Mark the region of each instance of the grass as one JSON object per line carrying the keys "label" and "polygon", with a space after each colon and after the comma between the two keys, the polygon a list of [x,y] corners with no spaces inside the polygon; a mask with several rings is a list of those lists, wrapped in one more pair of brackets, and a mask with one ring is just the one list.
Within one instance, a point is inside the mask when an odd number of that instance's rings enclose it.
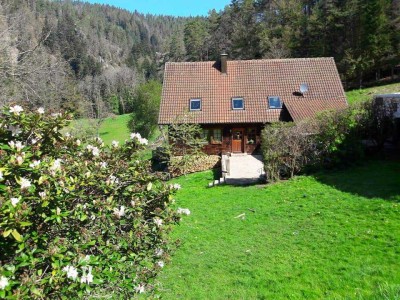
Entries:
{"label": "grass", "polygon": [[[400,299],[400,162],[373,161],[364,166],[355,167],[350,170],[298,177],[288,181],[266,186],[235,187],[231,186],[205,187],[214,178],[211,172],[199,173],[177,179],[183,188],[177,194],[177,206],[190,208],[192,215],[184,217],[180,225],[173,229],[173,238],[182,242],[159,277],[159,287],[162,299]],[[246,218],[237,217],[244,214]]]}
{"label": "grass", "polygon": [[130,118],[130,114],[121,115],[107,118],[102,123],[99,130],[99,135],[103,140],[106,144],[110,144],[114,140],[118,141],[122,143],[127,139],[129,139],[130,131],[127,125]]}
{"label": "grass", "polygon": [[371,99],[374,95],[379,94],[392,93],[396,92],[400,92],[400,83],[393,83],[395,84],[391,84],[373,87],[369,88],[352,90],[347,92],[346,93],[347,98],[349,103],[359,102],[360,101],[365,101]]}

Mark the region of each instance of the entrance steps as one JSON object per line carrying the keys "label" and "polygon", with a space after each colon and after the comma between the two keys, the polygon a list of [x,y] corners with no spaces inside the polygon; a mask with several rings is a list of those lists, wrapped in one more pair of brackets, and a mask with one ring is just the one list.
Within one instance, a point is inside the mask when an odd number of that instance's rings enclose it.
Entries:
{"label": "entrance steps", "polygon": [[222,178],[213,182],[208,185],[213,186],[223,183],[234,185],[246,185],[261,182],[265,174],[261,155],[252,155],[240,153],[238,154],[222,155],[221,163],[222,165]]}

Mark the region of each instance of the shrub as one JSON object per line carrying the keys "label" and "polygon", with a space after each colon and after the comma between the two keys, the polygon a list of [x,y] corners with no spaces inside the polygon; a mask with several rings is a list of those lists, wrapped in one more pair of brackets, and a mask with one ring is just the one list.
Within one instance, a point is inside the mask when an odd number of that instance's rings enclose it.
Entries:
{"label": "shrub", "polygon": [[382,133],[387,131],[386,119],[379,109],[370,103],[353,104],[346,109],[338,111],[323,111],[314,118],[302,121],[298,123],[277,123],[266,126],[262,134],[262,148],[267,181],[276,181],[283,177],[291,177],[303,170],[306,166],[331,167],[335,165],[352,163],[364,157],[364,150],[361,141],[366,138],[373,138],[372,133],[382,132],[375,135],[382,138]]}
{"label": "shrub", "polygon": [[167,235],[170,225],[178,221],[178,216],[169,206],[173,200],[172,195],[179,186],[169,186],[161,182],[149,172],[148,163],[136,159],[136,153],[147,142],[138,134],[132,134],[131,139],[121,146],[116,142],[110,147],[105,147],[100,139],[84,142],[60,133],[60,129],[68,124],[69,115],[55,114],[48,117],[41,108],[35,113],[26,113],[17,105],[0,113],[0,298],[11,299],[65,299],[105,297],[118,299],[129,298],[152,288],[151,280],[168,259],[168,244]]}

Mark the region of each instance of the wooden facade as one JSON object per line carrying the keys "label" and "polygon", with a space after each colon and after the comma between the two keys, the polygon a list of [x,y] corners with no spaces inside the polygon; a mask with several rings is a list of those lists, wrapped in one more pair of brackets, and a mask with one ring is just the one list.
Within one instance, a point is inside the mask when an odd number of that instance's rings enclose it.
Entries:
{"label": "wooden facade", "polygon": [[204,145],[203,151],[210,155],[219,155],[229,153],[241,153],[256,154],[261,152],[260,146],[261,142],[261,131],[264,125],[260,123],[248,123],[246,124],[205,124],[201,125],[203,129],[203,137],[207,140],[207,144]]}

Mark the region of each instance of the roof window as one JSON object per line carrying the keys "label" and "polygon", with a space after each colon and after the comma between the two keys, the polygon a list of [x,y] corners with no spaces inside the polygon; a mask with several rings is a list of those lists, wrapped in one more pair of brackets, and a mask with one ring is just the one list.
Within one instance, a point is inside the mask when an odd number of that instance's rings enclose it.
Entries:
{"label": "roof window", "polygon": [[244,99],[241,97],[234,97],[236,98],[232,98],[232,109],[235,110],[244,110]]}
{"label": "roof window", "polygon": [[200,111],[201,109],[201,100],[200,98],[196,98],[194,99],[190,99],[190,111]]}
{"label": "roof window", "polygon": [[282,107],[282,103],[280,97],[276,96],[270,96],[272,97],[268,97],[268,105],[269,109],[281,109]]}

